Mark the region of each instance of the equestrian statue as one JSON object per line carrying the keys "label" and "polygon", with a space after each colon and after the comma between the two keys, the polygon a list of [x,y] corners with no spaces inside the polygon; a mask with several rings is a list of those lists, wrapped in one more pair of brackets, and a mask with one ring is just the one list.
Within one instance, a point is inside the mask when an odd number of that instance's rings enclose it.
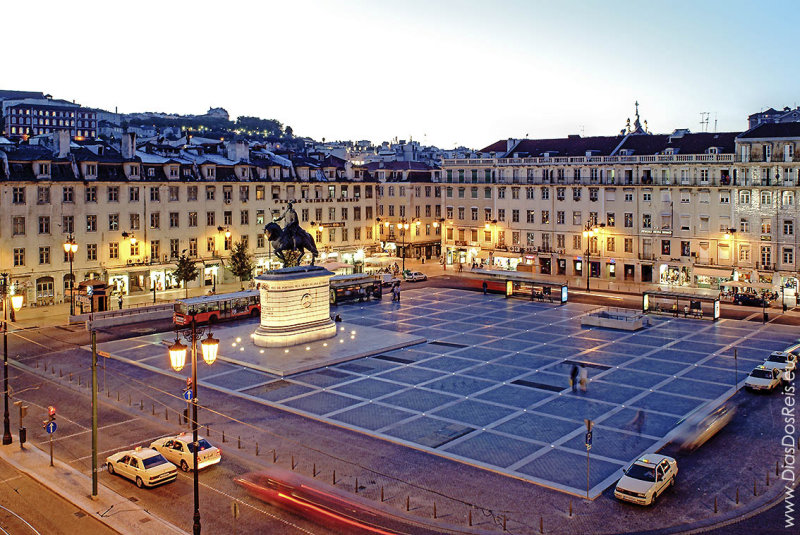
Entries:
{"label": "equestrian statue", "polygon": [[[312,254],[311,265],[313,266],[318,252],[313,237],[299,226],[296,212],[293,208],[293,203],[289,202],[287,208],[281,216],[265,226],[265,233],[276,255],[283,263],[285,267],[299,266],[300,260],[307,250]],[[286,221],[282,230],[277,222],[281,220]]]}

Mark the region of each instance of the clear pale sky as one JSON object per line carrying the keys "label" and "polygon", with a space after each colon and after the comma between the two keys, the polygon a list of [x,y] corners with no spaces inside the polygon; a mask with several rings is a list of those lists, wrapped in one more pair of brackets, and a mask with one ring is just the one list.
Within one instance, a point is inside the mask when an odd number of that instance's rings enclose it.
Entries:
{"label": "clear pale sky", "polygon": [[3,6],[3,51],[0,66],[0,89],[39,90],[89,106],[125,112],[148,111],[203,114],[210,106],[226,108],[232,117],[247,115],[278,119],[299,134],[319,139],[414,139],[448,149],[456,144],[479,148],[507,137],[557,138],[568,134],[613,135],[623,128],[636,100],[652,132],[664,133],[680,127],[700,131],[700,112],[710,112],[709,130],[729,131],[746,129],[746,116],[767,107],[797,106],[800,96],[800,71],[797,67],[797,2],[787,1],[551,1],[321,0],[195,1],[69,2],[45,0],[35,3],[13,2]]}

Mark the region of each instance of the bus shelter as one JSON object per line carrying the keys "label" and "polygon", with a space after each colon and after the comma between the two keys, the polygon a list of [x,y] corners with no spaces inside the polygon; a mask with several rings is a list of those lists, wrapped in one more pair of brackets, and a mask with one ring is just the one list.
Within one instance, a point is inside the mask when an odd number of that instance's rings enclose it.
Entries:
{"label": "bus shelter", "polygon": [[654,291],[644,291],[643,296],[642,312],[647,313],[670,314],[676,317],[682,317],[706,318],[716,322],[720,316],[720,301],[718,296],[708,296],[691,293],[687,293],[667,291]]}
{"label": "bus shelter", "polygon": [[507,297],[523,297],[532,300],[556,302],[566,304],[568,300],[568,288],[566,283],[536,280],[531,277],[521,273],[502,271],[480,270],[472,270],[478,277],[468,279],[469,285],[480,289],[486,284],[485,290],[497,293],[502,293]]}

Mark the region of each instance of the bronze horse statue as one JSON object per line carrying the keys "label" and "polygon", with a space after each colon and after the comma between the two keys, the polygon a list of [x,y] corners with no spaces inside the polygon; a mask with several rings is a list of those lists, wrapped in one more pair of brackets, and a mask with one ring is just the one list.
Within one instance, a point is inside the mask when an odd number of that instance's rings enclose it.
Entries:
{"label": "bronze horse statue", "polygon": [[[318,253],[313,237],[299,226],[291,227],[283,229],[275,222],[270,222],[265,227],[265,233],[277,257],[284,263],[284,267],[289,267],[292,265],[299,265],[299,260],[307,251],[312,254],[311,265],[313,266]],[[299,254],[294,262],[286,258],[285,251],[297,251]]]}

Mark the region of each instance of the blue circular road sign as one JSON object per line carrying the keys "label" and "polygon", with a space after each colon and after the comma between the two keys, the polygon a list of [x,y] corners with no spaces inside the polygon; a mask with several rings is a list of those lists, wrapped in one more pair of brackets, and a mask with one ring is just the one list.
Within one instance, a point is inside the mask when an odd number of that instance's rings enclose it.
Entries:
{"label": "blue circular road sign", "polygon": [[51,434],[57,430],[57,424],[54,420],[50,422],[49,421],[45,428],[47,433]]}
{"label": "blue circular road sign", "polygon": [[191,401],[192,397],[192,391],[190,390],[185,390],[183,394],[184,399],[187,401]]}

